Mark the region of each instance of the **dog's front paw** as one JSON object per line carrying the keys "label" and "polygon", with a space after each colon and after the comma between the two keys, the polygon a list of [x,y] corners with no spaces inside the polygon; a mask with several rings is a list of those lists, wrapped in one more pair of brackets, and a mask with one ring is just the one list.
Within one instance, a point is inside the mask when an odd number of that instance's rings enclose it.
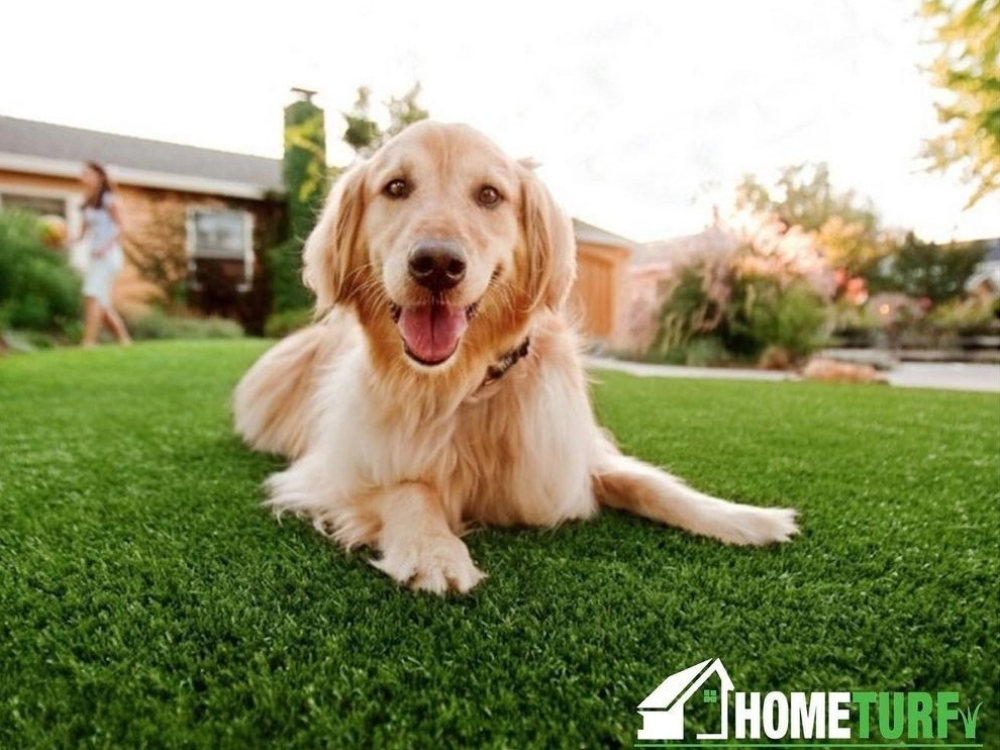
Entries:
{"label": "dog's front paw", "polygon": [[782,508],[765,508],[749,506],[735,506],[739,508],[727,519],[727,523],[718,529],[717,537],[723,541],[731,544],[751,546],[759,546],[790,541],[791,537],[799,532],[795,510]]}
{"label": "dog's front paw", "polygon": [[372,561],[372,565],[399,582],[412,588],[442,595],[450,591],[465,593],[472,589],[485,575],[473,563],[466,545],[456,536],[437,535],[422,537],[416,535],[405,540],[400,540],[382,549],[382,559]]}

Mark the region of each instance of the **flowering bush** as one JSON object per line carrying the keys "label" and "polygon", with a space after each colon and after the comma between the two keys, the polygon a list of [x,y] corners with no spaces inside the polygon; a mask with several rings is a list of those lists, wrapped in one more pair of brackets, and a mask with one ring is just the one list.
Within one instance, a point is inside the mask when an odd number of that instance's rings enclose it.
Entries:
{"label": "flowering bush", "polygon": [[665,287],[656,334],[647,356],[668,361],[690,363],[692,350],[702,359],[708,351],[715,363],[732,360],[757,361],[766,350],[770,361],[795,365],[824,343],[828,303],[837,285],[811,234],[796,229],[786,230],[781,220],[740,210],[718,224],[733,241],[734,250],[697,256],[678,269]]}

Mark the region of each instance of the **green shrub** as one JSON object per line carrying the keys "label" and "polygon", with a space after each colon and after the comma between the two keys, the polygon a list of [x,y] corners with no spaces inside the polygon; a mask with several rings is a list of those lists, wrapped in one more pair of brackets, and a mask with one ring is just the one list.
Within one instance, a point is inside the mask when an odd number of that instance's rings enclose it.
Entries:
{"label": "green shrub", "polygon": [[160,310],[154,310],[142,316],[126,321],[132,337],[138,340],[171,339],[226,339],[239,338],[245,335],[241,326],[235,321],[217,317],[206,318],[168,315]]}
{"label": "green shrub", "polygon": [[762,274],[749,274],[740,269],[739,258],[699,260],[681,269],[662,308],[659,331],[647,358],[679,364],[698,365],[725,365],[735,361],[756,362],[770,348],[769,363],[800,361],[825,343],[824,331],[827,319],[826,302],[803,279]]}
{"label": "green shrub", "polygon": [[795,361],[802,360],[824,344],[823,331],[827,317],[824,303],[804,282],[794,281],[784,285],[776,278],[761,276],[751,276],[740,279],[733,289],[733,295],[727,311],[727,323],[724,340],[729,350],[741,355],[757,358],[769,347],[780,347]]}
{"label": "green shrub", "polygon": [[303,243],[293,237],[265,251],[265,260],[271,292],[271,308],[275,313],[291,310],[296,310],[311,306],[314,298],[311,292],[302,283],[302,259]]}
{"label": "green shrub", "polygon": [[313,312],[311,308],[300,308],[273,313],[269,316],[265,324],[264,333],[267,338],[282,338],[297,330],[309,325],[313,320]]}
{"label": "green shrub", "polygon": [[866,305],[858,305],[841,300],[830,310],[831,345],[852,348],[865,348],[875,345],[880,333],[885,327],[882,322],[872,308]]}
{"label": "green shrub", "polygon": [[698,337],[691,339],[684,350],[683,364],[694,367],[717,367],[733,363],[733,358],[719,338],[714,336]]}
{"label": "green shrub", "polygon": [[0,327],[41,331],[59,331],[80,317],[81,305],[81,281],[68,265],[65,255],[44,245],[42,241],[42,228],[37,218],[30,214],[13,211],[0,211]]}
{"label": "green shrub", "polygon": [[694,336],[714,333],[722,319],[729,289],[731,273],[727,267],[709,261],[695,263],[682,268],[661,310],[660,325],[651,353],[655,357],[668,361],[683,362],[687,356],[678,354],[686,349]]}
{"label": "green shrub", "polygon": [[943,330],[964,331],[973,331],[987,329],[994,323],[996,314],[995,310],[996,302],[978,299],[969,299],[963,300],[955,299],[934,308],[927,318],[928,322],[935,328]]}

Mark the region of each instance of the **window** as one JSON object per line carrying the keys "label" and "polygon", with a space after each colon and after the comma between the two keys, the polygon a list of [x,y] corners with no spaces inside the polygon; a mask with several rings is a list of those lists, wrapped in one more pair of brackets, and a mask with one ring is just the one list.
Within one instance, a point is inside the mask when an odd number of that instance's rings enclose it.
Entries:
{"label": "window", "polygon": [[0,194],[0,206],[6,209],[12,209],[31,212],[41,215],[56,215],[64,218],[68,218],[67,203],[65,198],[40,195],[30,195],[5,191]]}
{"label": "window", "polygon": [[[188,212],[188,252],[192,272],[196,272],[200,263],[223,264],[231,268],[234,263],[242,267],[242,282],[237,286],[240,291],[248,290],[253,274],[254,257],[253,248],[253,215],[245,211],[225,209],[191,208]],[[195,279],[194,286],[199,285]]]}
{"label": "window", "polygon": [[229,210],[215,210],[193,209],[191,213],[192,232],[191,255],[196,258],[231,259],[245,260],[248,256],[252,256],[251,241],[251,218],[248,212]]}

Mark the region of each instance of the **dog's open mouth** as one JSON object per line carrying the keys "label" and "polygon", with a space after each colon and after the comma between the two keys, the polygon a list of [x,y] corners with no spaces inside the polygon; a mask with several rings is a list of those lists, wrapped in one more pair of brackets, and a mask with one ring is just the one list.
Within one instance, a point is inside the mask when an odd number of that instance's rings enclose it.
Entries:
{"label": "dog's open mouth", "polygon": [[441,301],[431,302],[405,308],[393,305],[392,313],[403,339],[405,351],[410,358],[424,365],[431,366],[440,365],[449,359],[456,351],[469,322],[476,313],[477,303],[467,307],[451,305]]}

